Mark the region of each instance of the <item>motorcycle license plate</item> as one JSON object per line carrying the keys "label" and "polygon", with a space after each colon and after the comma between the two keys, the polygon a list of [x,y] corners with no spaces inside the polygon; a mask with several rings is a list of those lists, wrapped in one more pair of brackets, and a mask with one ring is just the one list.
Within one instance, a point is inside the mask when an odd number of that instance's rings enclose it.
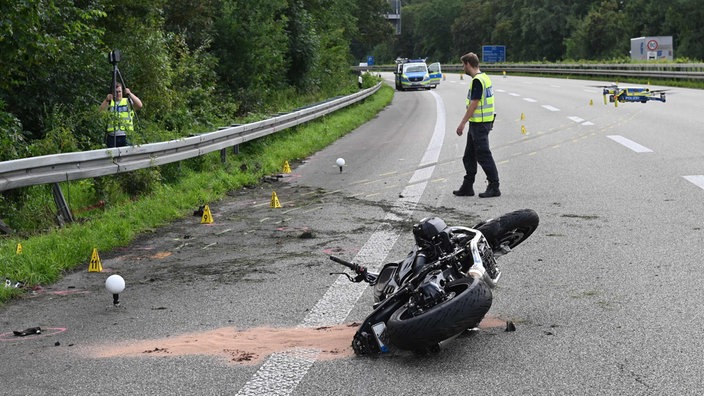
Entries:
{"label": "motorcycle license plate", "polygon": [[380,322],[373,325],[372,328],[377,341],[379,345],[380,351],[383,353],[389,352],[389,347],[387,346],[387,342],[386,327],[384,322]]}

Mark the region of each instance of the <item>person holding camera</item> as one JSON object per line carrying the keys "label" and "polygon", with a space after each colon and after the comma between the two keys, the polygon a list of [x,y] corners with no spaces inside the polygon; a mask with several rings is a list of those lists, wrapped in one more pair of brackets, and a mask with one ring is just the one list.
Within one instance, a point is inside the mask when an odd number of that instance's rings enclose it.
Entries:
{"label": "person holding camera", "polygon": [[112,113],[107,128],[106,143],[107,147],[120,147],[128,145],[127,134],[134,131],[134,111],[142,108],[143,104],[141,100],[127,88],[125,86],[123,95],[123,87],[120,82],[116,82],[114,91],[116,96],[113,101],[113,93],[109,93],[99,107],[101,111],[108,110]]}

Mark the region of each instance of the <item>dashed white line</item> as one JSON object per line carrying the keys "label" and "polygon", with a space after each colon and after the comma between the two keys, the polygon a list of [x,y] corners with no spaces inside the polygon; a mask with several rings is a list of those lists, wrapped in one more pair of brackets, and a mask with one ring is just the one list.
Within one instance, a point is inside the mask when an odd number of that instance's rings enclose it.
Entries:
{"label": "dashed white line", "polygon": [[690,175],[686,176],[682,176],[684,178],[698,187],[702,189],[704,189],[704,175]]}
{"label": "dashed white line", "polygon": [[561,110],[550,105],[542,105],[542,107],[550,111],[556,112]]}
{"label": "dashed white line", "polygon": [[523,98],[524,101],[525,99],[525,101],[533,103],[537,102],[537,100],[536,99],[525,97],[527,98]]}
{"label": "dashed white line", "polygon": [[650,149],[637,143],[622,136],[618,135],[608,135],[607,137],[624,146],[638,153],[643,153],[652,152],[654,151]]}

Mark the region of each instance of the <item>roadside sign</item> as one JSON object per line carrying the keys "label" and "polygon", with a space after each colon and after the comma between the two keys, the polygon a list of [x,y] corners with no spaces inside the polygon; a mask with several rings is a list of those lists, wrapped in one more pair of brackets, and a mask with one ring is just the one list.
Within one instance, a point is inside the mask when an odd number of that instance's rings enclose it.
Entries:
{"label": "roadside sign", "polygon": [[482,47],[482,62],[485,63],[506,62],[506,45],[487,45]]}

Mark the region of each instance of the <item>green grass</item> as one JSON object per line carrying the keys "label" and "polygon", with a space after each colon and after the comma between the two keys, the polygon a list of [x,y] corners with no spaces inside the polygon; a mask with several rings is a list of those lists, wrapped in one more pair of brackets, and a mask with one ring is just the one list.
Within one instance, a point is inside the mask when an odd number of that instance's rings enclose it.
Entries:
{"label": "green grass", "polygon": [[[54,228],[38,235],[22,237],[10,236],[0,241],[0,282],[4,282],[4,278],[24,283],[24,288],[4,287],[4,283],[0,283],[0,304],[22,293],[33,286],[50,284],[59,280],[64,273],[88,265],[94,248],[101,252],[128,245],[139,235],[189,215],[200,205],[219,200],[229,191],[259,183],[263,176],[280,172],[284,162],[304,158],[320,150],[374,117],[391,102],[394,92],[391,87],[384,85],[377,93],[360,103],[338,111],[319,120],[241,145],[239,155],[229,154],[226,164],[221,163],[219,153],[212,153],[194,162],[196,168],[171,166],[160,174],[171,174],[172,183],[155,183],[150,193],[133,198],[114,193],[103,209],[80,211],[76,221],[62,228]],[[92,184],[84,181],[62,183],[62,189],[72,207],[84,208],[90,206],[88,198]],[[51,207],[50,195],[38,194],[45,207]],[[18,243],[22,246],[21,254],[17,254]]]}

